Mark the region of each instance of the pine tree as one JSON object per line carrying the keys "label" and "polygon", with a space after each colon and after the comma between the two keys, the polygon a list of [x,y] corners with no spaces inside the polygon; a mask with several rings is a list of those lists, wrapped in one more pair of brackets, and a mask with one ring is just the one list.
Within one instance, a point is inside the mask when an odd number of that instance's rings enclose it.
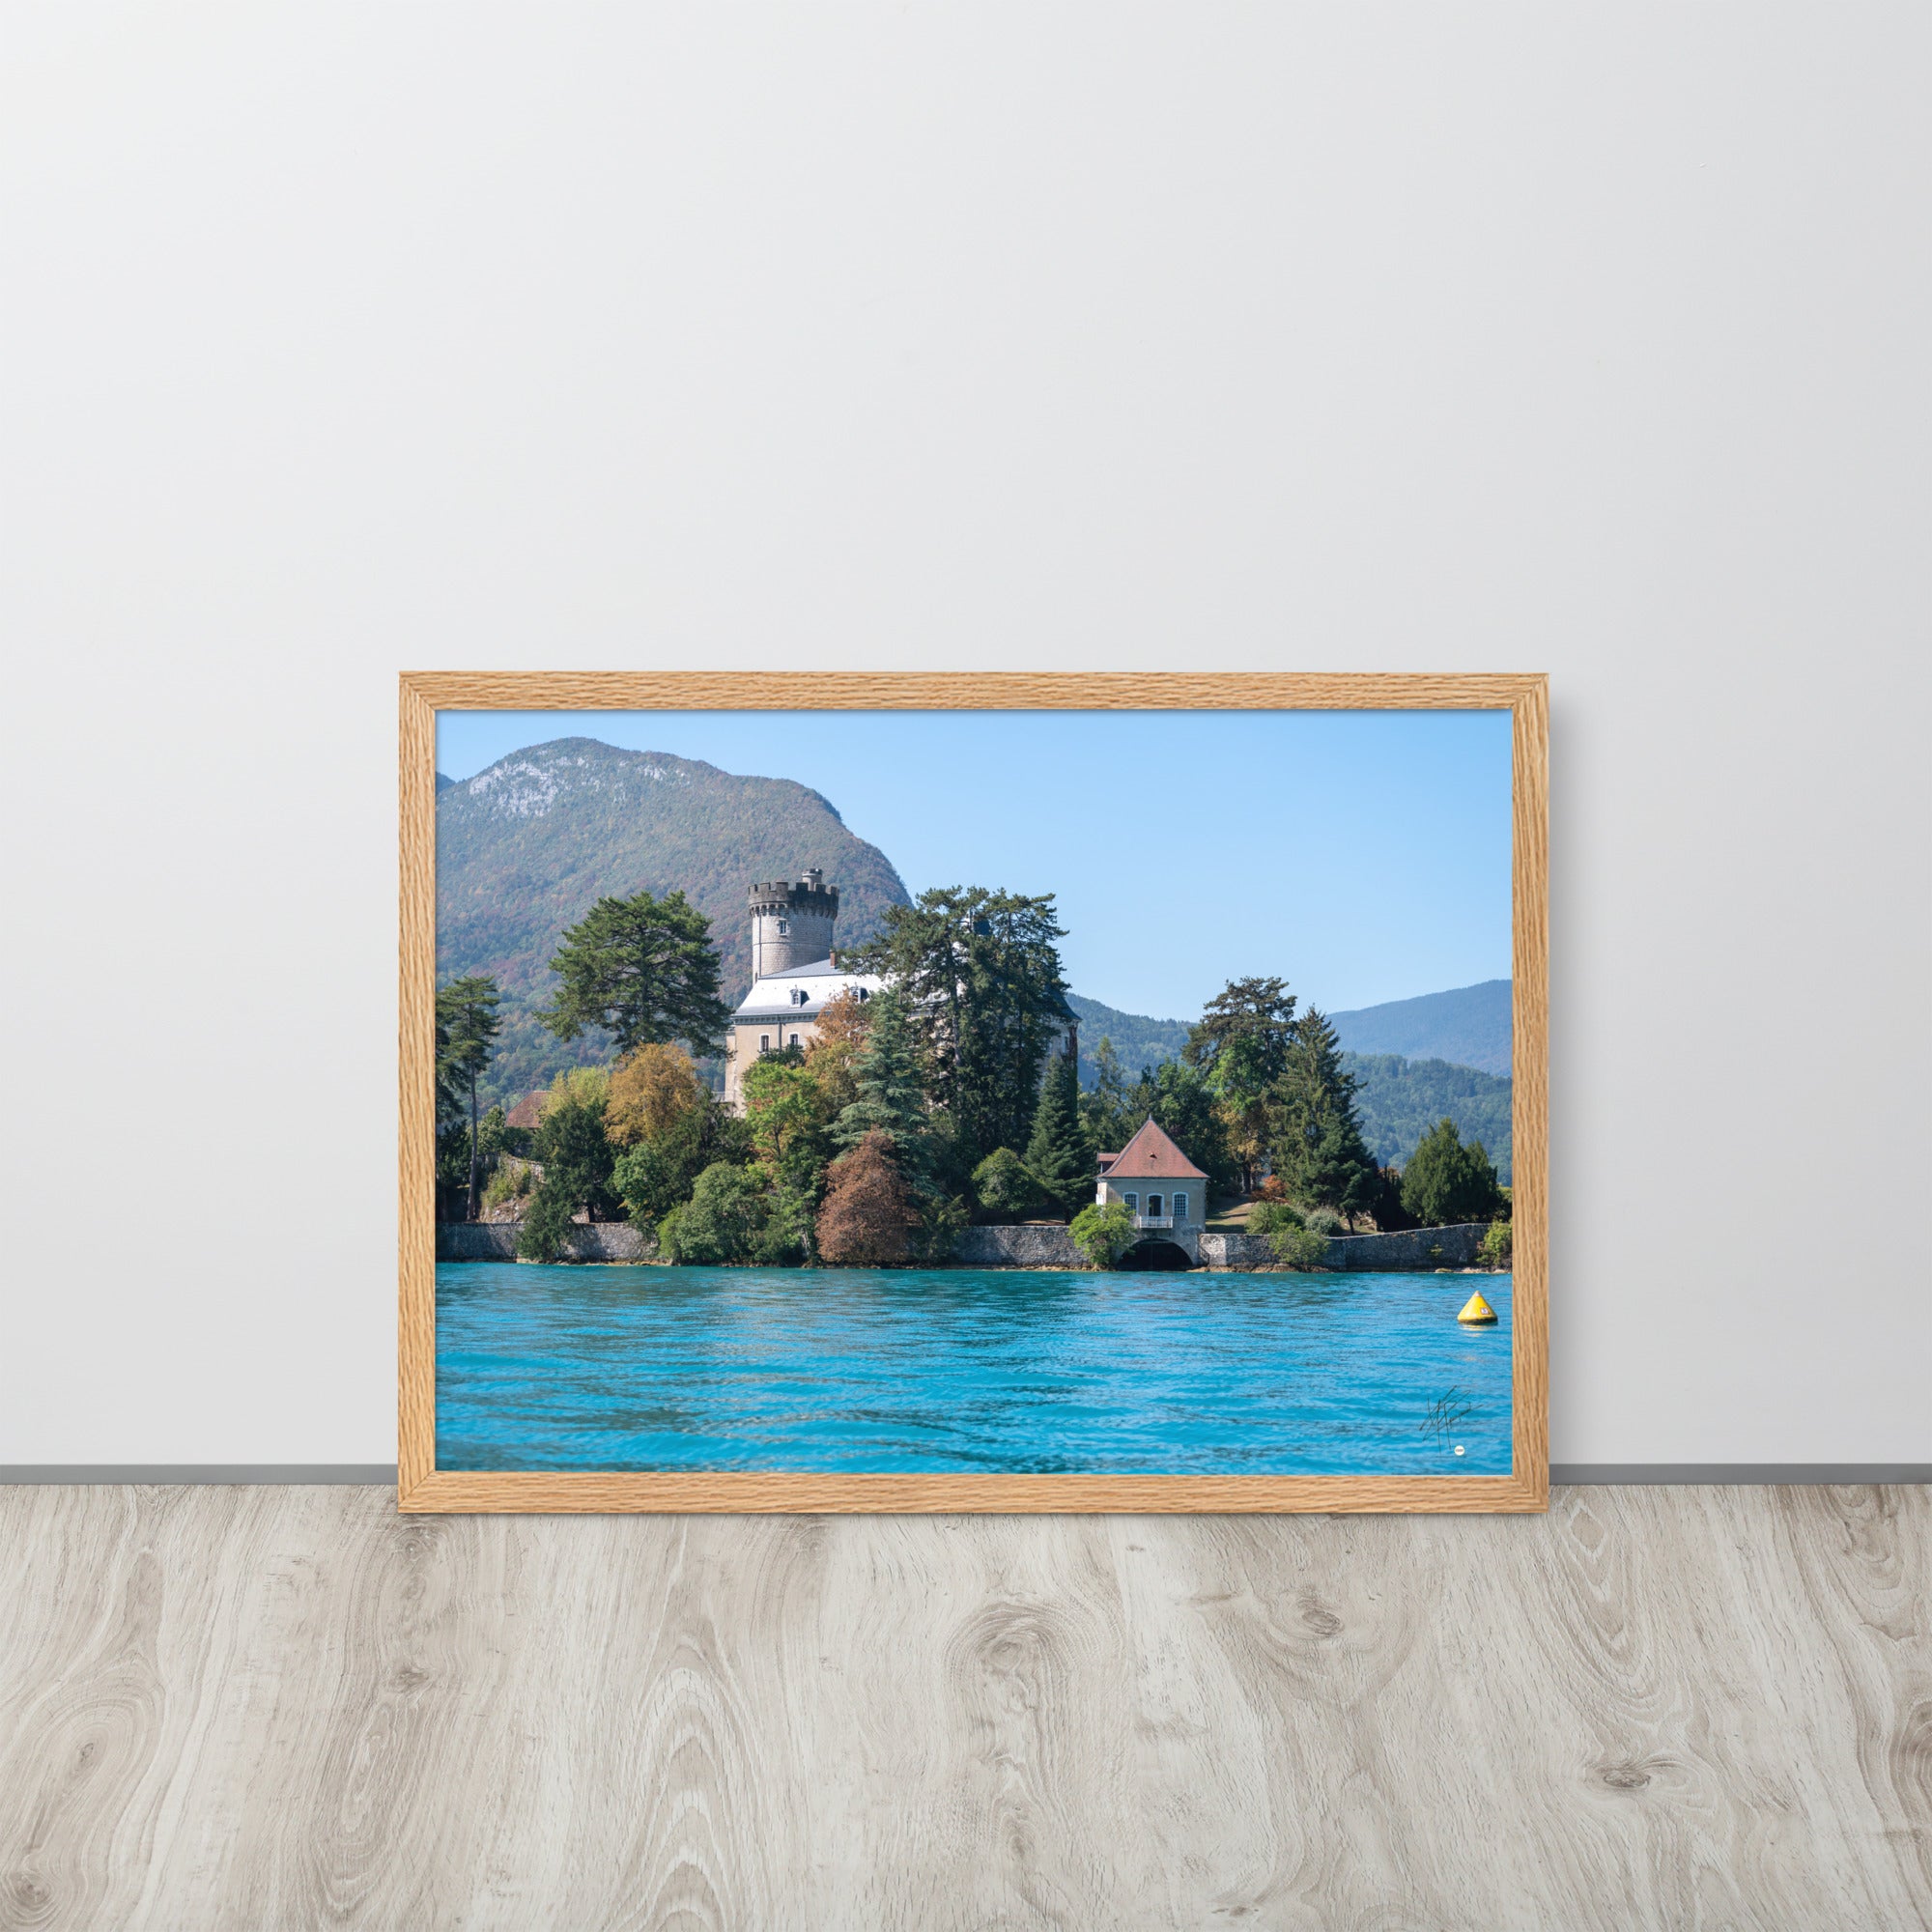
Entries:
{"label": "pine tree", "polygon": [[709,921],[676,890],[658,899],[645,890],[629,898],[600,897],[582,921],[565,931],[551,965],[560,978],[554,1003],[536,1015],[560,1040],[574,1039],[588,1027],[604,1027],[613,1036],[619,1052],[627,1055],[643,1044],[684,1040],[696,1055],[714,1051],[729,1014],[719,993],[719,959],[709,940]]}
{"label": "pine tree", "polygon": [[1446,1118],[1423,1136],[1402,1176],[1402,1206],[1425,1227],[1487,1220],[1500,1211],[1504,1203],[1494,1170],[1480,1140],[1463,1144],[1453,1122]]}
{"label": "pine tree", "polygon": [[1050,1203],[1069,1220],[1094,1197],[1097,1158],[1080,1112],[1076,1064],[1065,1054],[1053,1056],[1039,1097],[1025,1163]]}
{"label": "pine tree", "polygon": [[927,1117],[915,1042],[902,997],[889,989],[873,996],[865,1045],[852,1067],[858,1097],[840,1112],[831,1133],[834,1144],[849,1151],[874,1132],[885,1135],[891,1155],[909,1179],[922,1176],[929,1163],[926,1129]]}
{"label": "pine tree", "polygon": [[1354,1107],[1355,1078],[1343,1067],[1338,1037],[1324,1014],[1310,1007],[1296,1024],[1294,1041],[1275,1092],[1279,1129],[1276,1145],[1277,1170],[1290,1195],[1310,1207],[1326,1207],[1341,1212],[1352,1228],[1357,1215],[1372,1211],[1381,1190],[1378,1169],[1363,1139]]}
{"label": "pine tree", "polygon": [[951,1122],[950,1137],[962,1175],[1001,1146],[1015,1146],[1025,1136],[1036,1107],[1042,1069],[1058,1036],[1072,1020],[1056,942],[1062,935],[1052,895],[1034,896],[975,887],[929,890],[914,905],[886,908],[879,936],[851,953],[852,965],[883,974],[905,997],[929,1097]]}
{"label": "pine tree", "polygon": [[492,1058],[495,1041],[502,1023],[498,1011],[501,995],[495,980],[485,976],[467,976],[441,986],[436,995],[437,1068],[440,1083],[452,1094],[468,1093],[469,1143],[467,1220],[477,1219],[481,1182],[482,1151],[479,1128],[477,1082]]}
{"label": "pine tree", "polygon": [[1122,1062],[1109,1037],[1102,1036],[1093,1051],[1094,1087],[1081,1095],[1081,1111],[1096,1149],[1119,1151],[1141,1122],[1139,1118],[1129,1120],[1130,1092]]}

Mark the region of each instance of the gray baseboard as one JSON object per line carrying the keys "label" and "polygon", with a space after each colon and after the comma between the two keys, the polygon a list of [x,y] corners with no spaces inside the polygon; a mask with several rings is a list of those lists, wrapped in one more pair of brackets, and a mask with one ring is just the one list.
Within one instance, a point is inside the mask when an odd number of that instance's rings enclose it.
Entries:
{"label": "gray baseboard", "polygon": [[1694,1486],[1742,1486],[1921,1484],[1932,1482],[1932,1463],[1618,1463],[1610,1464],[1551,1464],[1551,1485],[1629,1486],[1649,1485]]}
{"label": "gray baseboard", "polygon": [[395,1464],[0,1464],[0,1485],[182,1486],[322,1485],[396,1486],[397,1472]]}
{"label": "gray baseboard", "polygon": [[[1688,1463],[1552,1464],[1551,1485],[1659,1486],[1723,1486],[1932,1484],[1932,1463]],[[351,1485],[395,1487],[396,1469],[394,1464],[26,1464],[0,1466],[0,1486],[9,1485]]]}

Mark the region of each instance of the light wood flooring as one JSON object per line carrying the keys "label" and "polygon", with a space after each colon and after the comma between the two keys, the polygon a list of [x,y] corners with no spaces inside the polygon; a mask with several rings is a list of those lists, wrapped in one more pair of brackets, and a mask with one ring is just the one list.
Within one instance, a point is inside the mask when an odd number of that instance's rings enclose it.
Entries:
{"label": "light wood flooring", "polygon": [[1932,1491],[1569,1489],[1548,1518],[887,1519],[404,1518],[381,1490],[0,1489],[0,1926],[268,1932],[290,1928],[1690,1928],[1900,1929],[1932,1923]]}

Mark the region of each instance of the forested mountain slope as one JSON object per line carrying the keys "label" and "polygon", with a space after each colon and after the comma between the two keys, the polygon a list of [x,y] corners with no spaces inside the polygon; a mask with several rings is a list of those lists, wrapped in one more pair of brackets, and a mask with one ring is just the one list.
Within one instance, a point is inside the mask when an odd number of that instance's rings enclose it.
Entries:
{"label": "forested mountain slope", "polygon": [[1469,986],[1329,1015],[1343,1047],[1350,1052],[1373,1055],[1396,1054],[1412,1059],[1435,1059],[1507,1077],[1512,1069],[1511,981],[1499,980]]}
{"label": "forested mountain slope", "polygon": [[602,1039],[559,1043],[531,1014],[550,995],[550,962],[560,934],[601,895],[681,890],[711,920],[727,1003],[736,1004],[750,985],[750,884],[817,867],[842,894],[837,942],[846,948],[871,935],[886,905],[908,902],[905,888],[886,855],[849,831],[823,796],[792,781],[734,775],[703,762],[616,748],[579,736],[520,750],[438,796],[438,962],[440,979],[472,972],[493,975],[504,989],[506,1022],[487,1082],[487,1099],[499,1099],[545,1083],[561,1067],[605,1056]]}
{"label": "forested mountain slope", "polygon": [[1480,1140],[1506,1186],[1512,1182],[1512,1083],[1508,1079],[1435,1059],[1410,1060],[1395,1055],[1343,1054],[1343,1065],[1360,1082],[1355,1100],[1365,1141],[1382,1165],[1404,1166],[1422,1135],[1445,1117],[1454,1122],[1463,1141]]}
{"label": "forested mountain slope", "polygon": [[[1480,1138],[1505,1184],[1511,1182],[1511,1080],[1468,1065],[1452,1064],[1443,1058],[1344,1052],[1343,1064],[1360,1082],[1356,1104],[1366,1142],[1383,1165],[1405,1163],[1423,1133],[1445,1116],[1455,1122],[1463,1139]],[[1142,1067],[1179,1055],[1190,1031],[1186,1022],[1129,1014],[1075,994],[1069,1000],[1081,1021],[1081,1081],[1088,1090],[1094,1084],[1094,1054],[1102,1037],[1110,1039],[1130,1081]],[[1457,995],[1443,995],[1451,1011],[1457,1010]],[[1340,1033],[1342,1020],[1359,1015],[1331,1015]],[[1428,1001],[1400,1002],[1404,1007],[1423,1007]]]}

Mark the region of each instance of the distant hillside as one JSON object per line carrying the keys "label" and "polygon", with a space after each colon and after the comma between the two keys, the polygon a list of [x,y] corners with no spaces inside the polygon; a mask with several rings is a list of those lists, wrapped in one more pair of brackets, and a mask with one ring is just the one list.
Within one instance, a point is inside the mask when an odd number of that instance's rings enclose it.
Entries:
{"label": "distant hillside", "polygon": [[849,832],[829,801],[792,781],[732,775],[704,762],[615,748],[581,737],[560,739],[516,752],[471,779],[449,784],[438,797],[438,963],[440,979],[473,972],[494,975],[506,991],[506,1024],[487,1082],[490,1101],[544,1084],[564,1066],[603,1057],[609,1044],[601,1039],[560,1043],[531,1016],[554,983],[548,964],[561,933],[600,895],[681,890],[711,919],[727,1004],[742,998],[750,983],[750,929],[745,899],[750,883],[819,867],[842,895],[837,943],[849,947],[871,935],[886,905],[909,902],[905,889],[885,854]]}
{"label": "distant hillside", "polygon": [[1068,1000],[1080,1022],[1080,1080],[1082,1087],[1091,1091],[1095,1079],[1091,1056],[1102,1036],[1110,1039],[1130,1080],[1145,1066],[1179,1056],[1189,1033],[1189,1023],[1128,1014],[1074,993]]}
{"label": "distant hillside", "polygon": [[1408,1060],[1400,1056],[1346,1054],[1343,1063],[1360,1083],[1355,1099],[1365,1140],[1382,1165],[1405,1165],[1422,1135],[1445,1116],[1454,1122],[1463,1140],[1480,1140],[1505,1185],[1512,1180],[1512,1082],[1476,1069],[1435,1059]]}
{"label": "distant hillside", "polygon": [[[1440,1057],[1408,1058],[1393,1053],[1344,1052],[1344,1064],[1362,1082],[1356,1100],[1366,1141],[1383,1165],[1405,1163],[1422,1134],[1445,1116],[1455,1122],[1462,1136],[1481,1140],[1506,1185],[1512,1177],[1511,1080],[1468,1064],[1453,1064]],[[1095,1077],[1091,1055],[1103,1036],[1111,1039],[1130,1081],[1143,1066],[1178,1057],[1187,1038],[1189,1023],[1128,1014],[1078,995],[1068,997],[1081,1021],[1081,1086],[1092,1090]],[[1448,993],[1350,1015],[1331,1015],[1341,1033],[1343,1021],[1464,999],[1465,993]],[[1505,1002],[1504,1037],[1507,1058],[1507,981],[1500,982]]]}
{"label": "distant hillside", "polygon": [[1352,1053],[1439,1060],[1507,1077],[1511,1071],[1511,981],[1500,979],[1467,987],[1330,1015],[1342,1047]]}

